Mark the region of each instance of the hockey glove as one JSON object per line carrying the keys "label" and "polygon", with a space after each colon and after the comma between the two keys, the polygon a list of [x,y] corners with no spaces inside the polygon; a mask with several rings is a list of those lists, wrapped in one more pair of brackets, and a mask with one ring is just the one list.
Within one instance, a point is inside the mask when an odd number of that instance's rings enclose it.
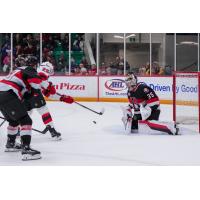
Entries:
{"label": "hockey glove", "polygon": [[52,83],[53,82],[49,82],[49,86],[45,89],[42,91],[45,96],[48,97],[51,95],[55,95],[56,94],[56,90]]}
{"label": "hockey glove", "polygon": [[60,97],[60,101],[62,101],[66,103],[72,104],[74,101],[74,99],[70,96],[63,95]]}
{"label": "hockey glove", "polygon": [[144,108],[144,106],[140,106],[140,110],[142,118],[142,120],[146,120],[150,117],[152,110],[147,104]]}

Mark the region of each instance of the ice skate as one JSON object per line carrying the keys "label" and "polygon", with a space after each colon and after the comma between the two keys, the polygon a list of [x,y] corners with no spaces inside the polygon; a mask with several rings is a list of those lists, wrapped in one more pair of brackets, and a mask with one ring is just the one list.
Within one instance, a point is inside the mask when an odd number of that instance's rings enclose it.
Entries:
{"label": "ice skate", "polygon": [[31,146],[25,145],[27,146],[23,146],[22,151],[22,159],[23,161],[34,160],[41,159],[41,153],[38,151],[31,148],[29,147]]}
{"label": "ice skate", "polygon": [[55,130],[55,128],[50,126],[49,124],[47,127],[47,128],[49,131],[53,139],[53,140],[57,141],[62,139],[61,136],[61,134]]}
{"label": "ice skate", "polygon": [[17,152],[21,151],[21,144],[15,142],[11,142],[8,140],[6,145],[5,152]]}

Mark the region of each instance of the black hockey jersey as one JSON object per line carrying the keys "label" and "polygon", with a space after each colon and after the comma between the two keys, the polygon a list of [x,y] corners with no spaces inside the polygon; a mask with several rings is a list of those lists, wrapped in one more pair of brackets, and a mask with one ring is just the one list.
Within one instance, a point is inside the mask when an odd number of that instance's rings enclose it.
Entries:
{"label": "black hockey jersey", "polygon": [[138,105],[142,105],[144,106],[148,105],[153,110],[160,109],[160,102],[158,97],[154,90],[145,84],[146,83],[141,82],[137,84],[135,88],[127,93],[128,97],[130,103],[136,107],[136,112],[138,108],[139,110]]}
{"label": "black hockey jersey", "polygon": [[30,67],[22,67],[18,68],[12,72],[2,80],[0,82],[0,91],[4,91],[13,90],[13,92],[20,98],[18,99],[22,99],[25,92],[30,91],[31,89],[31,88],[40,90],[43,88],[47,88],[49,84],[48,81],[44,81],[38,76],[37,72],[34,68]]}

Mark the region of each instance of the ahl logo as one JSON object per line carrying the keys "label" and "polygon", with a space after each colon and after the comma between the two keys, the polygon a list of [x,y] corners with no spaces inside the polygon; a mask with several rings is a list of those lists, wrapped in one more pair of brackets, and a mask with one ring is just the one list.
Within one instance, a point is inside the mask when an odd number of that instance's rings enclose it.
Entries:
{"label": "ahl logo", "polygon": [[124,80],[120,79],[112,79],[110,80],[109,80],[105,82],[105,86],[108,90],[115,91],[121,91],[127,89],[127,87]]}

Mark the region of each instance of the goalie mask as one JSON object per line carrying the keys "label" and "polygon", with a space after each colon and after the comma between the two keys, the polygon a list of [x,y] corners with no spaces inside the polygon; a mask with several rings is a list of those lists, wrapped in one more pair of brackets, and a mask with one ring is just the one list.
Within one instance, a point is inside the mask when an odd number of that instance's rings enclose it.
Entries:
{"label": "goalie mask", "polygon": [[37,72],[40,74],[43,74],[48,77],[54,74],[54,69],[53,65],[49,62],[44,62],[37,68]]}
{"label": "goalie mask", "polygon": [[130,74],[128,74],[125,80],[125,82],[128,88],[130,88],[136,86],[137,82],[137,77],[132,73]]}

